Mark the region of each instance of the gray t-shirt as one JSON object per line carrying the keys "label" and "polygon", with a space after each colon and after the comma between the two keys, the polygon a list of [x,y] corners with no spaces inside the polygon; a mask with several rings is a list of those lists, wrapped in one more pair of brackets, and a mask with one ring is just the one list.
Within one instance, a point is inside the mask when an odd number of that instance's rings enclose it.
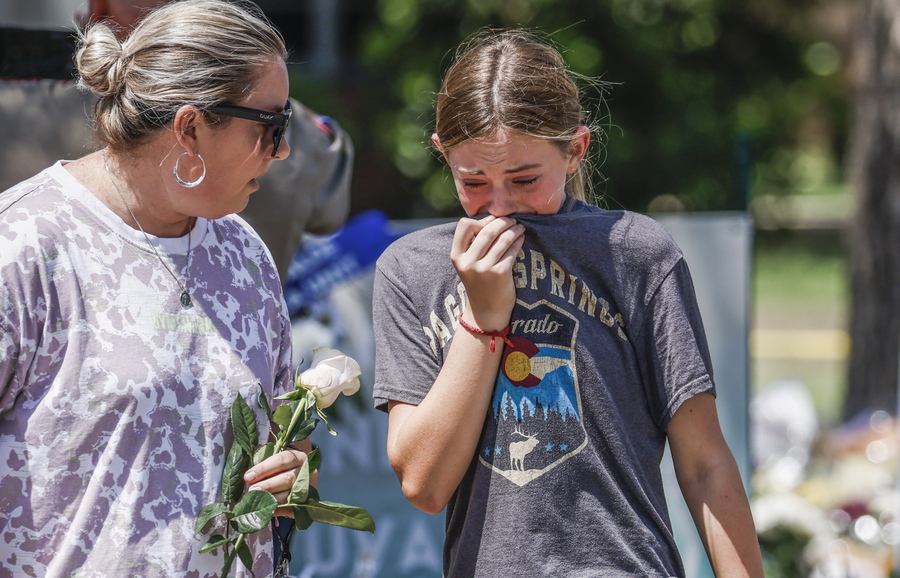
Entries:
{"label": "gray t-shirt", "polygon": [[[629,212],[602,210],[568,197],[558,215],[514,215],[526,227],[525,242],[513,269],[517,298],[511,321],[510,345],[506,345],[477,455],[447,508],[444,572],[446,577],[609,576],[680,576],[684,573],[671,530],[659,466],[666,441],[665,430],[682,402],[701,392],[714,392],[711,364],[690,276],[681,252],[664,228],[648,217]],[[449,258],[455,223],[411,233],[392,245],[377,263],[374,302],[377,362],[374,392],[376,407],[385,409],[389,399],[417,405],[425,397],[439,372],[466,301],[465,291]]]}
{"label": "gray t-shirt", "polygon": [[[208,538],[194,533],[196,515],[204,505],[218,500],[226,447],[231,442],[230,405],[239,394],[255,409],[260,384],[269,396],[291,384],[290,330],[277,272],[261,239],[236,215],[214,220],[198,219],[190,236],[191,256],[187,286],[194,306],[184,309],[179,300],[181,289],[138,230],[131,229],[59,163],[0,195],[0,531],[0,576],[218,577],[223,559],[221,552],[198,553]],[[179,279],[187,271],[188,238],[150,238]],[[248,539],[257,572],[272,568],[271,533],[266,530]],[[264,433],[265,415],[257,409],[257,422]],[[250,576],[238,562],[236,576]]]}

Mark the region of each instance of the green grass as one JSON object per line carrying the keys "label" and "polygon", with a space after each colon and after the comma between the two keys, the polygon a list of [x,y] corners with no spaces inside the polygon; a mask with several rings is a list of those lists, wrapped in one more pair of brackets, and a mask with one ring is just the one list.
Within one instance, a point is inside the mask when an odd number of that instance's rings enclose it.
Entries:
{"label": "green grass", "polygon": [[[845,330],[848,307],[848,271],[845,247],[840,233],[835,231],[757,232],[754,256],[752,327],[757,330]],[[798,380],[809,390],[824,425],[835,425],[840,418],[842,401],[846,384],[846,360],[753,359],[751,363],[751,390],[756,392],[781,380]]]}
{"label": "green grass", "polygon": [[772,314],[786,316],[786,320],[801,323],[809,327],[818,327],[822,324],[833,328],[837,322],[843,327],[847,309],[848,287],[848,271],[844,244],[839,232],[758,232],[755,244],[753,288],[757,313],[764,315]]}

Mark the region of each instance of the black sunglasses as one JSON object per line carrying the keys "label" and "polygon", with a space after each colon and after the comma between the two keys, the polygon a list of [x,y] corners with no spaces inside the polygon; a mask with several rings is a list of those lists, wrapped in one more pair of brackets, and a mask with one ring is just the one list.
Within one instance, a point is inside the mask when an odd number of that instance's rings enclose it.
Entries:
{"label": "black sunglasses", "polygon": [[273,133],[273,138],[274,146],[271,157],[275,157],[283,137],[290,123],[292,111],[289,100],[285,105],[283,112],[274,112],[235,105],[225,104],[217,105],[206,109],[211,113],[258,122],[276,127]]}

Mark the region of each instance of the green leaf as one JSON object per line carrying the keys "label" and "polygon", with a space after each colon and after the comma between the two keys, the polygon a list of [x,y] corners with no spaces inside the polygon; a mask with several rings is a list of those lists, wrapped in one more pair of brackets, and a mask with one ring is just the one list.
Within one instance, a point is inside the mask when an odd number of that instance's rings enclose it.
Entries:
{"label": "green leaf", "polygon": [[275,511],[279,504],[276,498],[270,492],[257,490],[246,493],[234,507],[231,522],[232,527],[240,533],[245,534],[260,531],[269,524]]}
{"label": "green leaf", "polygon": [[277,407],[273,415],[273,421],[280,426],[286,427],[290,425],[295,408],[298,406],[299,402],[294,401],[280,405]]}
{"label": "green leaf", "polygon": [[314,521],[308,513],[305,507],[300,506],[296,506],[291,509],[293,510],[295,527],[299,530],[305,530],[309,528]]}
{"label": "green leaf", "polygon": [[228,504],[223,503],[214,503],[206,506],[201,510],[196,521],[195,528],[195,533],[202,533],[203,529],[210,520],[219,515],[229,510]]}
{"label": "green leaf", "polygon": [[290,401],[302,399],[305,395],[302,390],[295,389],[285,394],[275,397],[276,400],[286,400]]}
{"label": "green leaf", "polygon": [[307,461],[309,462],[309,466],[310,472],[315,472],[319,468],[321,461],[321,455],[318,447],[312,450],[307,456]]}
{"label": "green leaf", "polygon": [[205,553],[224,545],[230,541],[222,535],[217,534],[212,536],[208,542],[201,548],[200,553]]}
{"label": "green leaf", "polygon": [[255,574],[252,569],[253,561],[252,555],[246,542],[242,541],[237,547],[237,552],[240,559],[246,569],[250,571],[252,576],[255,578]]}
{"label": "green leaf", "polygon": [[309,437],[316,427],[318,423],[318,420],[314,418],[310,418],[300,423],[295,425],[293,432],[294,433],[288,434],[288,443],[292,443],[297,441],[301,441]]}
{"label": "green leaf", "polygon": [[243,477],[248,468],[248,460],[249,456],[238,443],[233,443],[228,454],[224,468],[221,490],[221,498],[223,502],[232,503],[238,501],[243,491],[244,485]]}
{"label": "green leaf", "polygon": [[332,429],[326,418],[324,411],[316,406],[316,411],[321,420],[325,423],[328,432],[332,435],[337,435],[336,431]]}
{"label": "green leaf", "polygon": [[269,422],[271,423],[273,420],[273,416],[271,408],[264,390],[261,384],[258,384],[259,392],[257,398],[257,402],[259,406],[263,410],[266,415]]}
{"label": "green leaf", "polygon": [[235,399],[232,406],[231,414],[234,437],[235,442],[239,444],[248,455],[252,455],[258,439],[258,432],[257,428],[256,417],[253,411],[240,394]]}
{"label": "green leaf", "polygon": [[364,509],[331,502],[309,500],[304,506],[313,520],[319,522],[343,527],[356,530],[368,531],[375,534],[375,524],[370,514]]}
{"label": "green leaf", "polygon": [[259,447],[254,454],[252,460],[252,466],[250,467],[257,465],[266,459],[274,454],[274,444],[270,442]]}
{"label": "green leaf", "polygon": [[288,504],[295,505],[305,503],[309,495],[310,479],[310,464],[308,458],[301,467],[289,493],[288,500]]}

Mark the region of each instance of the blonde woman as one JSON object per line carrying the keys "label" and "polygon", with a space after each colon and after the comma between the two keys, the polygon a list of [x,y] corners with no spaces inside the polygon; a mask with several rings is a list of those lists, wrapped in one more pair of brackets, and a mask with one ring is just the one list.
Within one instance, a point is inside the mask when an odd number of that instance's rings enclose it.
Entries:
{"label": "blonde woman", "polygon": [[602,210],[584,202],[585,161],[591,137],[577,87],[558,51],[523,31],[489,34],[462,52],[445,76],[437,102],[434,145],[447,162],[467,219],[407,235],[388,249],[378,262],[375,291],[376,357],[375,405],[389,413],[387,452],[408,500],[429,514],[447,510],[444,577],[684,576],[664,498],[660,462],[667,442],[671,449],[680,483],[717,576],[762,577],[760,556],[748,503],[735,462],[718,426],[709,356],[687,266],[672,238],[653,220],[635,213]]}
{"label": "blonde woman", "polygon": [[[236,213],[243,209],[272,162],[285,158],[291,150],[284,137],[290,120],[286,52],[280,35],[249,1],[187,0],[168,4],[148,15],[123,42],[103,22],[83,30],[76,60],[81,85],[98,95],[93,119],[102,149],[75,161],[63,160],[0,195],[0,531],[0,566],[15,575],[66,576],[216,576],[221,569],[221,556],[199,552],[204,542],[194,531],[195,516],[205,504],[216,501],[230,432],[229,409],[236,396],[244,396],[253,408],[260,388],[269,396],[291,383],[290,331],[277,270],[259,237]],[[283,499],[307,455],[293,449],[268,459],[247,473],[246,483]],[[262,531],[248,540],[256,569],[272,567],[271,534]]]}

